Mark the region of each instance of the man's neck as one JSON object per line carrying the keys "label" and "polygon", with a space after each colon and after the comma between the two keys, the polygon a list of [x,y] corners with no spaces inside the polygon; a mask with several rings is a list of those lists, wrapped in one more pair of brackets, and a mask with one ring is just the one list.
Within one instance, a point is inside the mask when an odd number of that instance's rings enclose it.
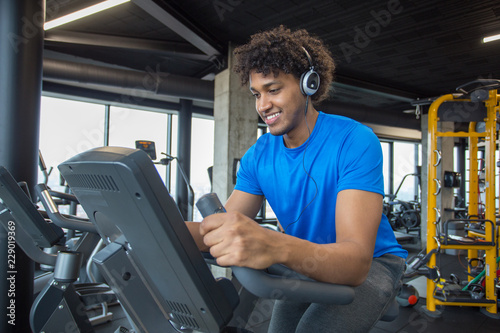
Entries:
{"label": "man's neck", "polygon": [[306,115],[300,125],[291,132],[288,133],[283,136],[284,140],[284,143],[287,148],[296,148],[303,144],[310,136],[313,131],[315,125],[319,115],[319,112],[313,108],[310,107]]}

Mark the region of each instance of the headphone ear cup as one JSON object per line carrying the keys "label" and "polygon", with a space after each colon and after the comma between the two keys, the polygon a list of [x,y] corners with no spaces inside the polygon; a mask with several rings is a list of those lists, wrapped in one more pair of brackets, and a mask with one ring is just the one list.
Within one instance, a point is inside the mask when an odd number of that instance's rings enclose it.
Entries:
{"label": "headphone ear cup", "polygon": [[314,94],[318,91],[320,82],[320,78],[318,74],[318,73],[311,69],[310,71],[305,72],[301,75],[300,84],[300,89],[303,94],[307,96],[310,96]]}

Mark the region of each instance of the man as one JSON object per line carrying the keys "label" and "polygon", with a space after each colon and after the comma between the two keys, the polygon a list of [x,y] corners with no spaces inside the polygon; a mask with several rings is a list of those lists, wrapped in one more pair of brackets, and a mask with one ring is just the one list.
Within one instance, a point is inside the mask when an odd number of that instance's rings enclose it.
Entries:
{"label": "man", "polygon": [[[335,66],[330,54],[321,41],[311,36],[304,30],[292,31],[282,26],[253,36],[249,43],[235,49],[236,71],[255,97],[257,112],[270,129],[248,151],[242,159],[236,187],[225,205],[227,213],[209,216],[203,220],[198,230],[190,226],[199,247],[210,251],[221,266],[246,266],[260,270],[278,262],[319,281],[355,286],[356,299],[349,305],[337,306],[276,301],[269,332],[367,332],[374,325],[398,290],[407,252],[397,243],[387,218],[382,213],[383,195],[382,154],[379,141],[370,129],[350,119],[318,112],[313,105],[327,98]],[[281,224],[282,233],[263,228],[252,220],[259,210],[265,196]]]}

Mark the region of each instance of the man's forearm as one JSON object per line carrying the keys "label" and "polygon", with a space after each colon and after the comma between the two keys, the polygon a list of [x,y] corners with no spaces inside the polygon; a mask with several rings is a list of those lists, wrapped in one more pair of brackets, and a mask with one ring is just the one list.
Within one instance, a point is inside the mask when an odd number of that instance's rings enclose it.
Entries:
{"label": "man's forearm", "polygon": [[360,284],[365,280],[371,265],[372,256],[362,254],[370,249],[361,249],[359,245],[353,242],[348,242],[329,244],[318,244],[286,235],[281,234],[280,247],[282,252],[278,260],[283,264],[300,273],[319,281],[356,286]]}

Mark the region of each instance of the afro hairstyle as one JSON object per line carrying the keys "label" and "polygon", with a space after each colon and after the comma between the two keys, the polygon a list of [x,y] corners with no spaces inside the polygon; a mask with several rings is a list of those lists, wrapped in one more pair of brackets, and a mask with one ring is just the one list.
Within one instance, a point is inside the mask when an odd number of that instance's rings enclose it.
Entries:
{"label": "afro hairstyle", "polygon": [[304,50],[307,50],[312,60],[312,65],[315,71],[319,74],[321,83],[317,92],[311,96],[311,101],[315,104],[320,102],[328,98],[329,94],[330,85],[333,80],[335,64],[330,52],[321,40],[316,37],[311,35],[304,29],[293,31],[281,25],[279,27],[252,35],[248,43],[234,49],[235,63],[233,70],[240,75],[241,83],[243,86],[249,82],[250,72],[253,71],[267,75],[272,72],[274,76],[278,76],[280,71],[286,74],[291,74],[300,79],[301,75],[310,69],[311,65]]}

